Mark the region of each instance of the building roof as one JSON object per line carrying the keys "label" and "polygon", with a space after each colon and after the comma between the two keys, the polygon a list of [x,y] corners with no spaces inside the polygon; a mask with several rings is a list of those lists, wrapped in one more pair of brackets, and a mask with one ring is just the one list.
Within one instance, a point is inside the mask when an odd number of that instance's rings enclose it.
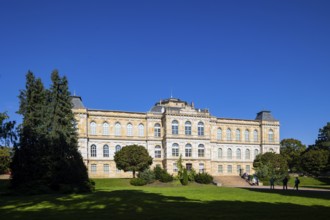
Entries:
{"label": "building roof", "polygon": [[272,116],[271,111],[263,110],[265,111],[262,111],[258,113],[257,114],[256,119],[254,120],[265,121],[279,121],[277,120]]}
{"label": "building roof", "polygon": [[80,96],[71,96],[72,100],[71,100],[73,105],[73,109],[85,109],[84,104],[83,106],[82,100]]}

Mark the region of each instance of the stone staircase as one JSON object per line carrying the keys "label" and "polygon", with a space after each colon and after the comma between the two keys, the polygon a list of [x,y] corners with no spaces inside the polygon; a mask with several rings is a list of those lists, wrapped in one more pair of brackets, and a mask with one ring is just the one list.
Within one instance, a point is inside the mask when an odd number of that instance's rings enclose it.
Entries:
{"label": "stone staircase", "polygon": [[219,186],[230,187],[248,187],[251,185],[248,182],[239,176],[215,176],[213,181]]}

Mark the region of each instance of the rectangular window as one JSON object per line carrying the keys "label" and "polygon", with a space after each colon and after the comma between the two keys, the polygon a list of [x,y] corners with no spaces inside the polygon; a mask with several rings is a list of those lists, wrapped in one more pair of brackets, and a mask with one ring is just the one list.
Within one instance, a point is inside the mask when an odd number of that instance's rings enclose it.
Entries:
{"label": "rectangular window", "polygon": [[174,157],[178,157],[179,155],[179,149],[177,148],[172,148],[172,156]]}
{"label": "rectangular window", "polygon": [[103,167],[104,173],[109,173],[109,164],[104,164]]}
{"label": "rectangular window", "polygon": [[203,149],[198,149],[198,157],[204,157],[205,153],[205,150]]}
{"label": "rectangular window", "polygon": [[96,173],[97,171],[97,165],[95,164],[91,164],[91,173]]}
{"label": "rectangular window", "polygon": [[186,126],[185,129],[185,135],[191,135],[191,126]]}
{"label": "rectangular window", "polygon": [[230,173],[231,175],[232,171],[232,165],[228,165],[227,168],[227,173]]}
{"label": "rectangular window", "polygon": [[192,164],[191,163],[187,163],[186,166],[187,171],[191,171],[192,169]]}
{"label": "rectangular window", "polygon": [[191,157],[192,155],[192,149],[190,148],[186,148],[185,151],[185,156],[187,157]]}
{"label": "rectangular window", "polygon": [[241,171],[242,173],[241,169],[241,165],[237,165],[237,174],[241,175]]}
{"label": "rectangular window", "polygon": [[199,171],[200,173],[204,173],[205,169],[204,167],[204,163],[199,163]]}
{"label": "rectangular window", "polygon": [[178,126],[176,125],[172,125],[172,134],[174,135],[178,135]]}
{"label": "rectangular window", "polygon": [[250,165],[246,165],[246,173],[248,173],[249,175],[250,171]]}
{"label": "rectangular window", "polygon": [[204,136],[204,127],[198,127],[198,136]]}
{"label": "rectangular window", "polygon": [[222,165],[218,165],[218,173],[223,173],[223,166]]}
{"label": "rectangular window", "polygon": [[177,163],[173,163],[173,172],[178,172],[178,170]]}
{"label": "rectangular window", "polygon": [[161,129],[159,128],[155,128],[154,132],[155,130],[155,137],[160,137],[161,135]]}

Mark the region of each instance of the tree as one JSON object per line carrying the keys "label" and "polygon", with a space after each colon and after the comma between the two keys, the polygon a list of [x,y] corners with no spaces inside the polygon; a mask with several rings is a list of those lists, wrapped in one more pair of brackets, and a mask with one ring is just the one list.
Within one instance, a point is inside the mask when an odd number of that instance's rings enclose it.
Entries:
{"label": "tree", "polygon": [[0,113],[0,174],[7,173],[9,172],[9,168],[11,160],[11,150],[10,145],[15,143],[16,139],[16,133],[14,129],[15,125],[15,121],[11,121],[5,122],[9,118],[6,112],[2,113]]}
{"label": "tree", "polygon": [[135,175],[136,171],[142,171],[149,168],[153,161],[151,156],[149,155],[147,150],[143,146],[135,145],[131,145],[123,147],[120,151],[119,151],[115,153],[114,160],[118,169],[123,170],[126,172],[128,171],[132,171],[133,173],[133,178],[135,178]]}
{"label": "tree", "polygon": [[9,172],[9,168],[11,160],[11,148],[7,147],[2,147],[1,145],[0,150],[0,174],[8,173]]}
{"label": "tree", "polygon": [[275,178],[276,182],[279,183],[282,179],[283,181],[284,177],[288,175],[288,167],[287,162],[283,156],[272,152],[268,152],[264,154],[259,154],[254,161],[253,165],[256,172],[256,174],[260,180],[266,181],[270,179],[271,178]]}
{"label": "tree", "polygon": [[318,176],[324,171],[327,166],[329,154],[328,153],[326,150],[318,150],[313,149],[306,151],[302,156],[301,161],[301,165],[304,171],[308,173],[313,175]]}
{"label": "tree", "polygon": [[280,144],[281,144],[280,154],[285,158],[288,164],[288,166],[291,172],[294,172],[301,171],[300,162],[300,157],[302,153],[306,150],[306,146],[301,143],[301,141],[294,139],[283,139]]}

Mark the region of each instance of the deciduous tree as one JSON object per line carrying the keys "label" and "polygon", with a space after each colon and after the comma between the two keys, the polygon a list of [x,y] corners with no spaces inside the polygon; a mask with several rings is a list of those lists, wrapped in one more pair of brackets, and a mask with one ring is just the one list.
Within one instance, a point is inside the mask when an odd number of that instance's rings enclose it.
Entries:
{"label": "deciduous tree", "polygon": [[288,164],[288,166],[291,172],[294,172],[301,171],[300,162],[300,157],[302,153],[306,150],[306,146],[301,143],[301,141],[294,139],[290,138],[292,139],[283,139],[280,144],[281,144],[280,154],[285,158]]}

